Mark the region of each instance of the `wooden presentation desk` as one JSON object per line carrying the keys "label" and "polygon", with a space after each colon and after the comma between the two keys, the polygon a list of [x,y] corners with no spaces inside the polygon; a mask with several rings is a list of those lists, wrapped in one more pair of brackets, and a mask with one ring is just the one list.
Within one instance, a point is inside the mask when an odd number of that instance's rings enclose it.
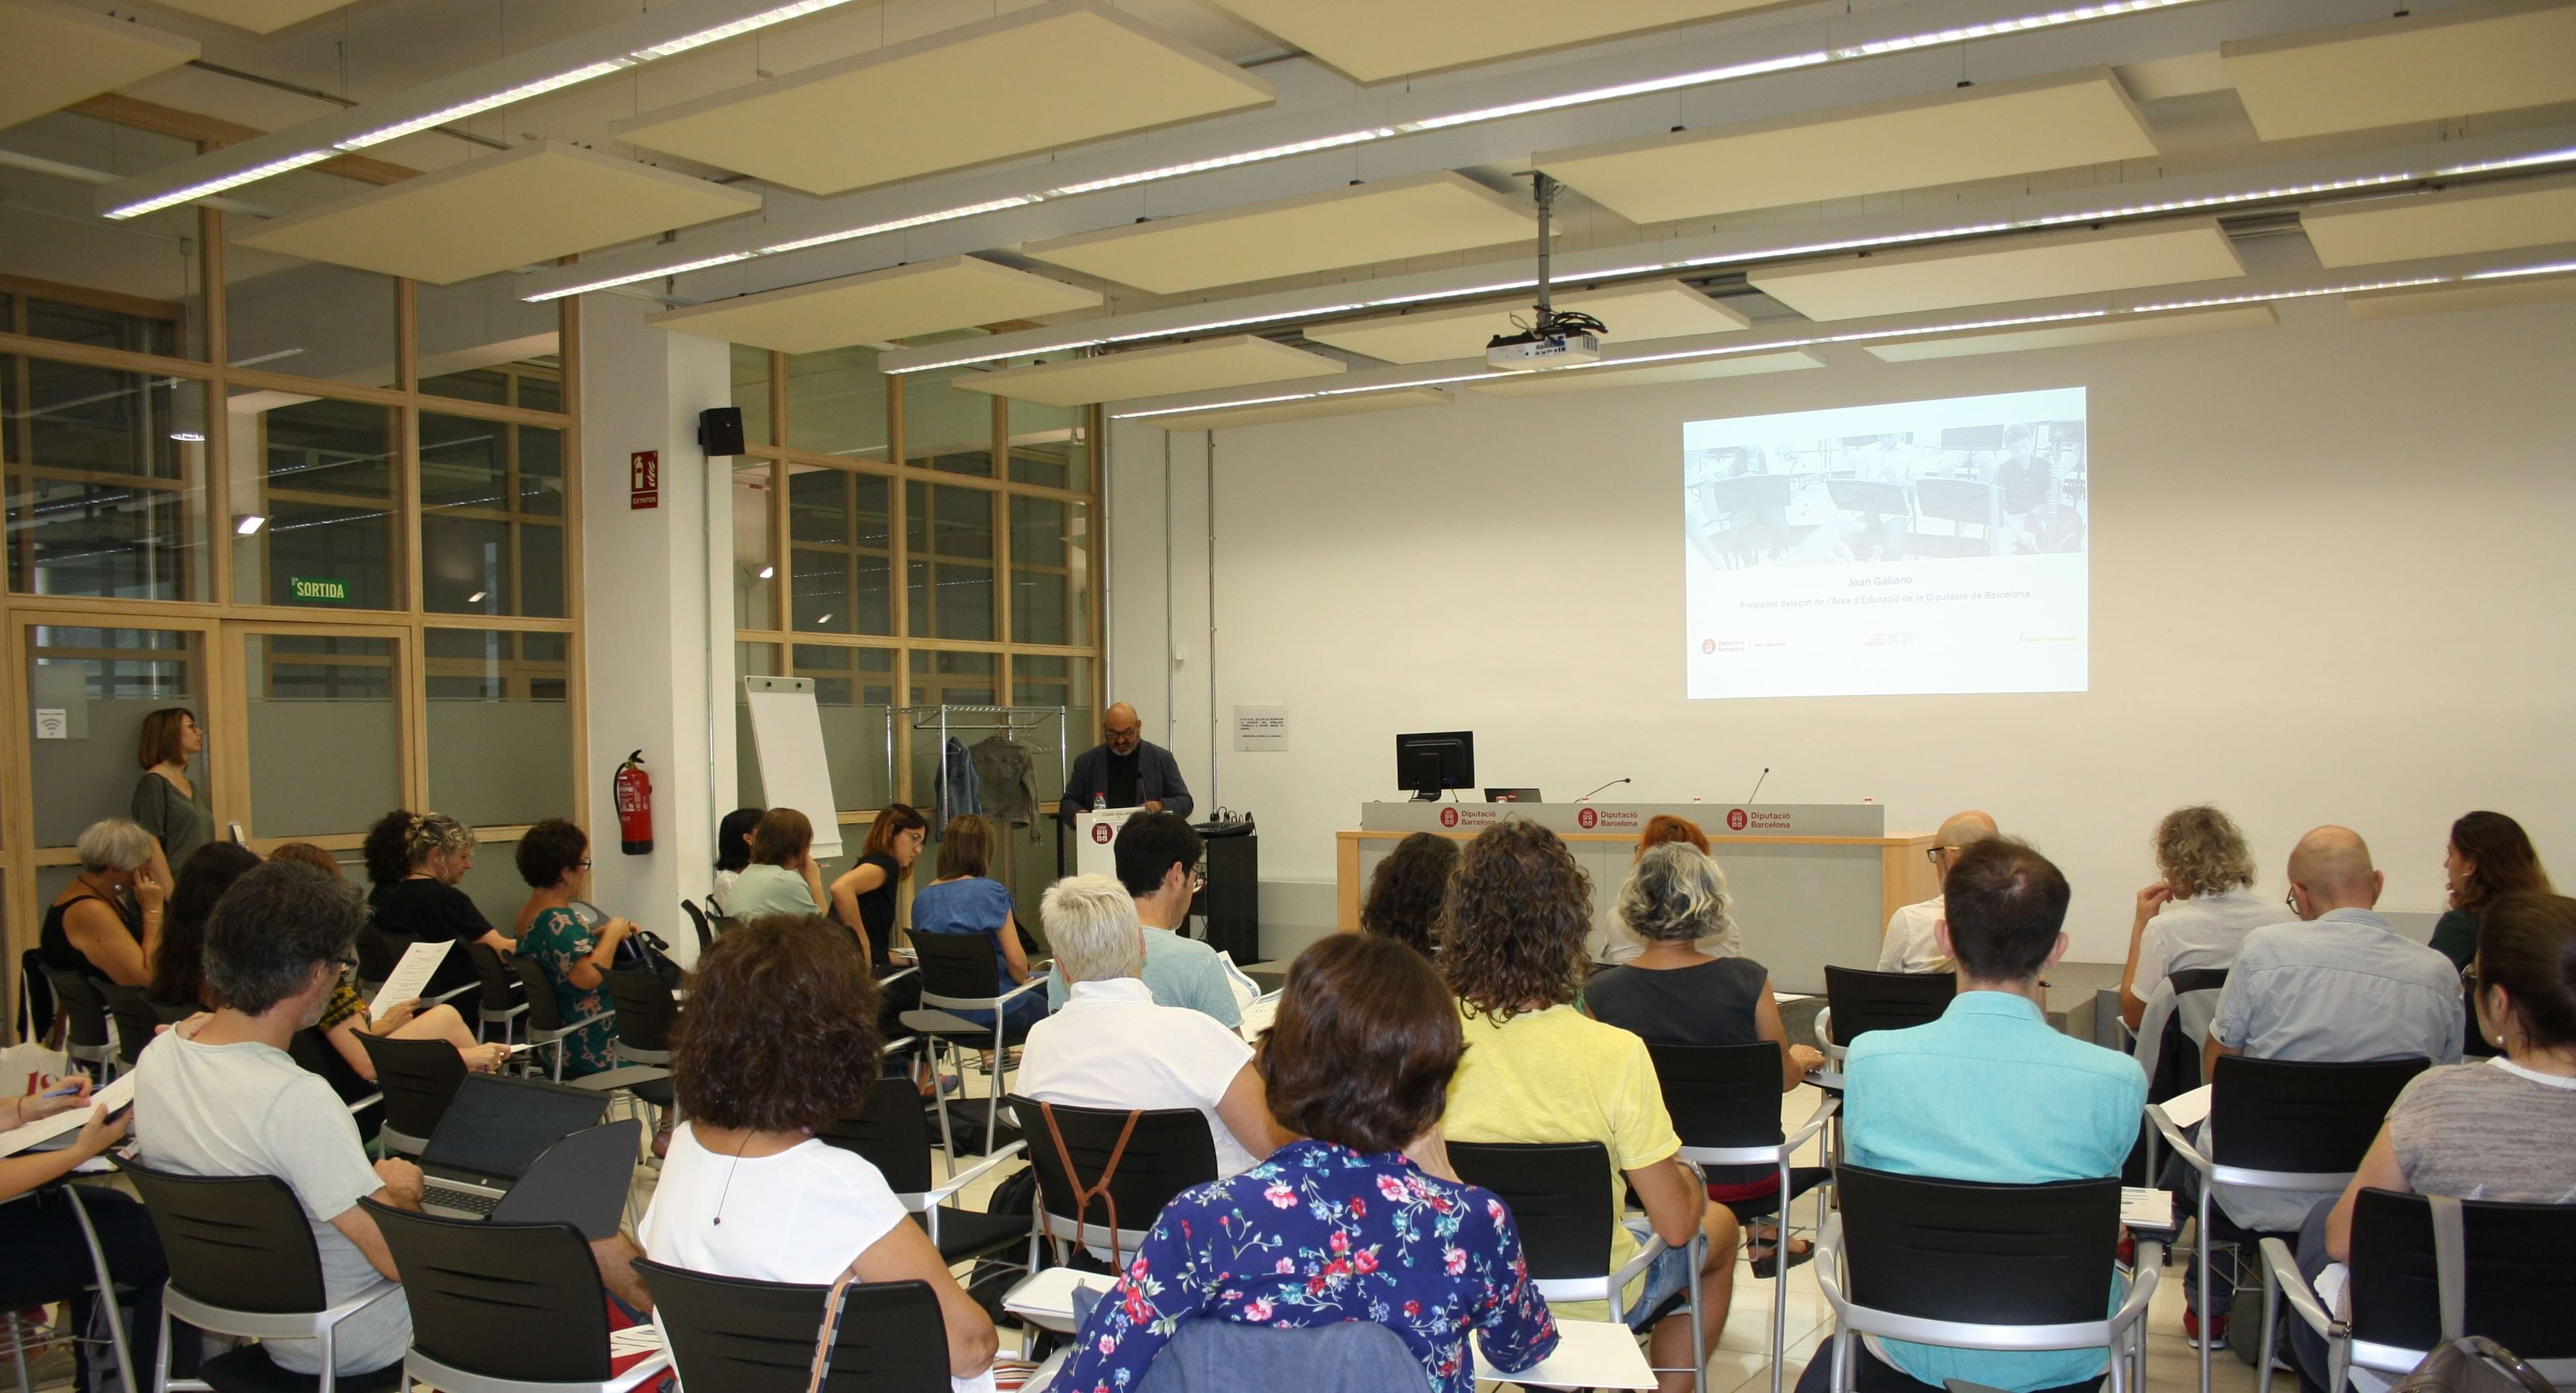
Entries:
{"label": "wooden presentation desk", "polygon": [[1656,814],[1686,817],[1702,827],[1723,870],[1747,955],[1769,967],[1776,991],[1821,993],[1824,964],[1875,965],[1882,929],[1895,908],[1932,897],[1939,890],[1926,854],[1932,833],[1883,833],[1884,809],[1878,805],[1815,805],[1380,803],[1363,805],[1360,828],[1337,832],[1338,926],[1356,930],[1367,877],[1397,842],[1419,830],[1464,840],[1508,817],[1528,818],[1557,831],[1592,880],[1595,920],[1591,945],[1598,959],[1612,942],[1632,942],[1614,928],[1616,895],[1630,867],[1640,828]]}

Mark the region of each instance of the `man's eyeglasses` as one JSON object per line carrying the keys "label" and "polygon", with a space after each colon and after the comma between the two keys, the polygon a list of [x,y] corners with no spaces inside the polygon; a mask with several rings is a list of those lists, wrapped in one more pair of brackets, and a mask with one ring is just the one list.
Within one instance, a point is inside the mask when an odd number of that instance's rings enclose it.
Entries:
{"label": "man's eyeglasses", "polygon": [[1932,846],[1925,849],[1926,860],[1937,866],[1947,848]]}
{"label": "man's eyeglasses", "polygon": [[2297,890],[2294,885],[2285,893],[2284,902],[2285,906],[2295,915],[2301,913],[2298,898]]}

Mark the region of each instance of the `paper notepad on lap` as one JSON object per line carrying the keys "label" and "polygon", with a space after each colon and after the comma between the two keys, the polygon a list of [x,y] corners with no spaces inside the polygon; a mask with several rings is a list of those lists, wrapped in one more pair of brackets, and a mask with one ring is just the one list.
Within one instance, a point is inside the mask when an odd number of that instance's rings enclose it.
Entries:
{"label": "paper notepad on lap", "polygon": [[1658,1383],[1633,1331],[1615,1322],[1558,1320],[1559,1344],[1549,1356],[1527,1370],[1507,1374],[1496,1372],[1479,1341],[1479,1377],[1526,1386],[1609,1389],[1653,1389]]}
{"label": "paper notepad on lap", "polygon": [[2163,1230],[2177,1227],[2173,1191],[2131,1187],[2122,1187],[2121,1222],[2130,1227]]}
{"label": "paper notepad on lap", "polygon": [[393,1007],[403,1002],[419,998],[454,945],[453,939],[415,942],[396,965],[378,992],[370,1016],[370,1020],[379,1019]]}
{"label": "paper notepad on lap", "polygon": [[2188,1128],[2207,1119],[2211,1109],[2212,1086],[2204,1085],[2157,1105],[2178,1128]]}
{"label": "paper notepad on lap", "polygon": [[0,1135],[0,1157],[11,1156],[78,1131],[97,1107],[104,1106],[112,1113],[129,1105],[133,1096],[136,1076],[130,1071],[114,1082],[93,1091],[89,1106],[70,1109],[23,1125]]}

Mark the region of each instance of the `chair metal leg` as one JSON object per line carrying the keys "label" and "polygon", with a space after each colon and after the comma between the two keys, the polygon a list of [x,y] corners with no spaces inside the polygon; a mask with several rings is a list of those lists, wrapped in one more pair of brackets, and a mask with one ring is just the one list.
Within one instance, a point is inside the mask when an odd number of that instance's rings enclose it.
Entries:
{"label": "chair metal leg", "polygon": [[26,1324],[17,1312],[0,1313],[0,1318],[8,1322],[12,1358],[19,1393],[32,1393],[31,1375],[25,1352]]}
{"label": "chair metal leg", "polygon": [[1853,1364],[1852,1335],[1848,1328],[1838,1328],[1832,1339],[1831,1367],[1832,1377],[1831,1384],[1836,1393],[1854,1393],[1857,1371]]}
{"label": "chair metal leg", "polygon": [[[950,1119],[944,1100],[946,1091],[939,1070],[939,1047],[942,1042],[938,1037],[931,1037],[928,1042],[927,1055],[932,1076],[932,1094],[940,1128],[942,1150],[950,1172],[954,1173],[956,1166],[956,1156]],[[962,1072],[962,1056],[958,1066]]]}
{"label": "chair metal leg", "polygon": [[2348,1333],[2340,1338],[2330,1332],[2328,1336],[2329,1370],[2330,1378],[2327,1393],[2340,1393],[2346,1387],[2350,1372],[2351,1341]]}
{"label": "chair metal leg", "polygon": [[104,1305],[114,1355],[122,1387],[130,1390],[135,1387],[129,1340],[123,1322],[113,1280],[100,1241],[80,1199],[77,1186],[66,1186],[65,1193],[89,1251],[101,1301]]}
{"label": "chair metal leg", "polygon": [[1790,1158],[1785,1151],[1780,1155],[1778,1166],[1780,1204],[1776,1235],[1773,1245],[1775,1265],[1771,1355],[1772,1393],[1783,1393],[1785,1346],[1785,1305],[1790,1267],[1788,1245],[1791,1228],[1789,1219],[1791,1186]]}
{"label": "chair metal leg", "polygon": [[2198,1393],[2209,1393],[2211,1382],[2211,1347],[2215,1336],[2214,1323],[2210,1314],[2210,1280],[2213,1258],[2210,1228],[2213,1186],[2204,1174],[2199,1189],[2195,1236],[2197,1314],[2200,1324],[2198,1347]]}
{"label": "chair metal leg", "polygon": [[1690,1284],[1687,1305],[1692,1366],[1692,1386],[1695,1393],[1707,1393],[1706,1382],[1708,1352],[1704,1343],[1704,1319],[1701,1294],[1702,1274],[1707,1265],[1707,1236],[1704,1230],[1694,1238],[1690,1251]]}
{"label": "chair metal leg", "polygon": [[159,1337],[151,1393],[169,1393],[171,1381],[171,1369],[173,1350],[173,1322],[167,1302],[168,1287],[165,1283],[163,1304],[159,1325]]}
{"label": "chair metal leg", "polygon": [[2271,1393],[2273,1378],[2273,1355],[2278,1335],[2277,1324],[2279,1309],[2278,1291],[2273,1282],[2269,1261],[2258,1263],[2263,1273],[2261,1333],[2262,1342],[2257,1357],[2257,1393]]}

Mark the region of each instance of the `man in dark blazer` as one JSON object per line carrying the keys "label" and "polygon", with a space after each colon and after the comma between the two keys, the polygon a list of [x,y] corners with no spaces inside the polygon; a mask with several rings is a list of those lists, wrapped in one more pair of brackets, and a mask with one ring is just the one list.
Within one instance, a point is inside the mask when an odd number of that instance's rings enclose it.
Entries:
{"label": "man in dark blazer", "polygon": [[1139,807],[1147,811],[1166,811],[1187,818],[1195,804],[1170,751],[1142,740],[1140,720],[1132,707],[1122,702],[1109,707],[1102,720],[1103,743],[1075,757],[1056,815],[1062,825],[1071,829],[1079,812],[1092,810],[1096,797],[1105,799],[1105,808]]}

